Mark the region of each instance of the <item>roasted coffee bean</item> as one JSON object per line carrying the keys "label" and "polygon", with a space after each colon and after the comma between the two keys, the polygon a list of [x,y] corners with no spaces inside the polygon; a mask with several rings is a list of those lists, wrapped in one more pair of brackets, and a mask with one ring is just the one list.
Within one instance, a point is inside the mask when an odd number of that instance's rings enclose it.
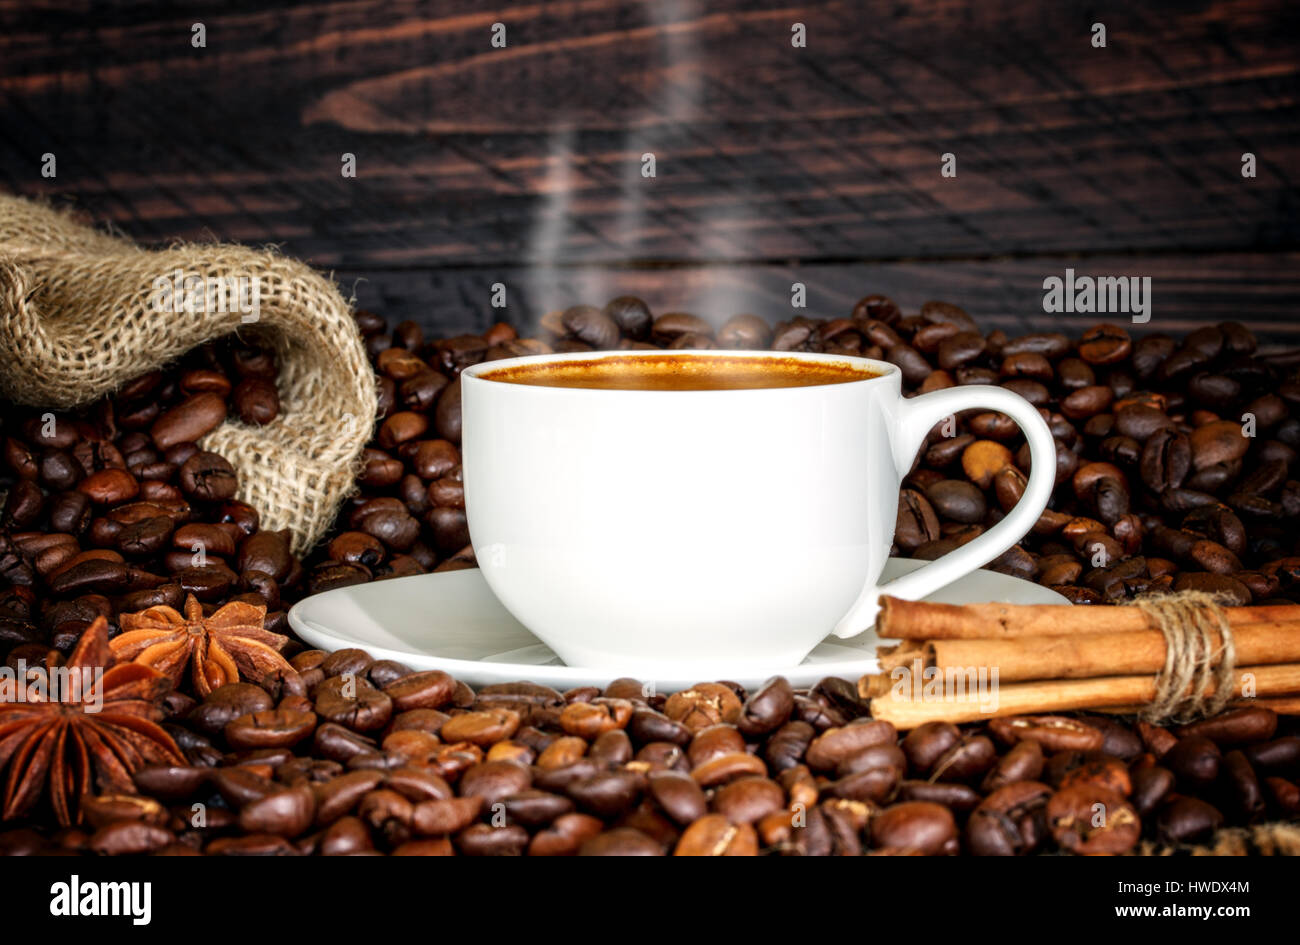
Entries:
{"label": "roasted coffee bean", "polygon": [[931,373],[931,366],[922,354],[913,347],[905,344],[899,344],[888,349],[885,353],[885,360],[899,368],[906,383],[912,385],[920,384]]}
{"label": "roasted coffee bean", "polygon": [[982,782],[982,789],[986,792],[991,792],[1015,782],[1024,781],[1035,781],[1042,773],[1044,762],[1043,748],[1039,742],[1026,739],[1015,743],[987,774]]}
{"label": "roasted coffee bean", "polygon": [[567,856],[576,855],[582,844],[599,833],[602,827],[601,820],[585,814],[574,813],[561,816],[548,828],[536,833],[530,842],[528,853],[533,856]]}
{"label": "roasted coffee bean", "polygon": [[314,710],[322,719],[342,725],[359,732],[368,732],[380,729],[387,723],[393,712],[393,700],[385,693],[376,689],[363,679],[345,673],[328,678],[318,685],[314,694]]}
{"label": "roasted coffee bean", "polygon": [[150,430],[151,437],[158,449],[164,450],[183,442],[194,442],[213,430],[225,420],[227,408],[223,397],[213,392],[204,392],[192,395],[173,408],[162,414],[153,424]]}
{"label": "roasted coffee bean", "polygon": [[493,827],[486,824],[475,824],[456,835],[453,842],[460,853],[467,856],[521,856],[527,848],[529,841],[529,835],[523,827],[516,825]]}
{"label": "roasted coffee bean", "polygon": [[567,764],[537,769],[534,783],[539,789],[551,791],[565,791],[569,784],[591,777],[600,772],[609,769],[602,763],[590,758],[581,757]]}
{"label": "roasted coffee bean", "polygon": [[915,773],[928,775],[942,756],[961,741],[962,733],[954,724],[939,722],[928,722],[912,730],[902,741],[900,745]]}
{"label": "roasted coffee bean", "polygon": [[941,805],[922,801],[905,801],[886,808],[871,819],[869,824],[872,846],[904,851],[914,851],[923,855],[952,855],[958,852],[959,844],[956,825],[951,812]]}
{"label": "roasted coffee bean", "polygon": [[[623,296],[610,300],[604,308],[604,314],[614,322],[623,335],[634,340],[640,340],[648,334],[652,321],[650,310],[644,301],[632,296]],[[742,347],[752,348],[756,345],[743,345]]]}
{"label": "roasted coffee bean", "polygon": [[616,770],[603,772],[567,784],[566,792],[585,812],[607,819],[626,812],[634,806],[646,783],[644,777],[626,770]]}
{"label": "roasted coffee bean", "polygon": [[860,697],[856,684],[840,677],[823,677],[811,690],[810,696],[833,705],[851,721],[868,714],[868,706]]}
{"label": "roasted coffee bean", "polygon": [[[717,336],[718,346],[724,348],[753,350],[767,347],[771,337],[771,328],[765,320],[750,314],[738,314],[727,320],[719,330]],[[623,332],[630,337],[639,337],[625,327]]]}
{"label": "roasted coffee bean", "polygon": [[559,720],[560,727],[568,734],[590,739],[611,731],[625,727],[630,719],[633,711],[633,704],[625,700],[613,700],[603,699],[598,702],[576,702],[569,705],[561,712]]}
{"label": "roasted coffee bean", "polygon": [[1180,726],[1176,733],[1181,737],[1196,736],[1206,738],[1221,746],[1234,746],[1266,741],[1273,737],[1279,721],[1276,713],[1268,709],[1252,707],[1229,710],[1211,718]]}
{"label": "roasted coffee bean", "polygon": [[885,721],[867,720],[836,728],[828,729],[813,739],[806,749],[806,761],[813,770],[831,771],[852,756],[869,747],[885,744],[893,744],[897,738],[897,733],[893,725]]}
{"label": "roasted coffee bean", "polygon": [[1228,791],[1232,799],[1232,804],[1244,819],[1250,820],[1263,813],[1265,806],[1263,788],[1255,771],[1241,750],[1233,750],[1224,755],[1221,765],[1221,770],[1227,783]]}
{"label": "roasted coffee bean", "polygon": [[1162,837],[1175,843],[1196,841],[1206,838],[1223,824],[1223,814],[1212,805],[1195,797],[1181,796],[1163,806],[1157,816],[1157,829]]}
{"label": "roasted coffee bean", "polygon": [[944,753],[934,764],[931,776],[934,780],[969,782],[982,778],[996,761],[996,750],[991,740],[982,734],[967,737]]}
{"label": "roasted coffee bean", "polygon": [[579,856],[662,856],[665,852],[659,843],[644,833],[631,827],[619,827],[601,833],[586,840],[579,849]]}
{"label": "roasted coffee bean", "polygon": [[439,436],[455,444],[460,442],[461,432],[461,391],[459,377],[444,388],[437,401],[434,414],[434,426]]}
{"label": "roasted coffee bean", "polygon": [[478,816],[484,803],[482,796],[452,797],[422,801],[415,806],[412,816],[412,828],[416,833],[424,835],[446,835],[458,833],[468,827]]}
{"label": "roasted coffee bean", "polygon": [[866,768],[846,774],[829,784],[824,792],[831,797],[863,802],[886,803],[896,795],[901,776],[901,768],[892,766]]}
{"label": "roasted coffee bean", "polygon": [[1072,766],[1056,780],[1060,788],[1081,785],[1091,785],[1105,787],[1126,798],[1133,790],[1128,770],[1120,759],[1090,754],[1085,756],[1081,764]]}
{"label": "roasted coffee bean", "polygon": [[234,837],[220,837],[207,844],[203,851],[204,855],[213,856],[299,856],[299,852],[288,839],[273,834],[257,833]]}
{"label": "roasted coffee bean", "polygon": [[777,811],[785,809],[785,794],[779,784],[764,777],[745,777],[724,786],[715,791],[711,804],[713,810],[723,815],[734,824],[752,824]]}
{"label": "roasted coffee bean", "polygon": [[248,767],[240,766],[231,766],[216,769],[211,772],[209,781],[225,801],[238,809],[272,793],[278,789],[275,782]]}
{"label": "roasted coffee bean", "polygon": [[1300,768],[1300,736],[1289,735],[1277,738],[1271,741],[1249,745],[1243,751],[1252,764],[1270,773],[1287,773]]}
{"label": "roasted coffee bean", "polygon": [[289,576],[293,561],[289,546],[289,539],[287,531],[276,532],[258,531],[244,540],[240,546],[236,566],[240,573],[255,570],[268,574],[278,582],[284,582]]}
{"label": "roasted coffee bean", "polygon": [[[77,484],[76,489],[86,495],[92,503],[103,506],[120,504],[135,498],[139,493],[139,481],[125,469],[107,468],[91,474]],[[16,513],[6,512],[12,518]]]}
{"label": "roasted coffee bean", "polygon": [[989,726],[991,733],[1003,743],[1009,745],[1022,740],[1036,741],[1047,751],[1088,751],[1100,748],[1104,740],[1102,732],[1084,722],[1062,716],[1023,716],[993,719]]}
{"label": "roasted coffee bean", "polygon": [[1131,775],[1132,790],[1131,801],[1140,815],[1145,816],[1153,812],[1173,789],[1176,780],[1173,772],[1166,768],[1156,765],[1145,765],[1134,769]]}
{"label": "roasted coffee bean", "polygon": [[773,771],[780,772],[799,764],[803,756],[816,733],[812,725],[796,719],[783,725],[770,736],[762,754]]}
{"label": "roasted coffee bean", "polygon": [[673,856],[757,856],[759,846],[757,833],[750,824],[733,824],[720,814],[709,814],[695,821],[684,831],[673,852]]}
{"label": "roasted coffee bean", "polygon": [[234,409],[241,422],[254,426],[263,426],[276,419],[280,411],[280,402],[278,392],[273,381],[261,378],[249,377],[241,381],[234,389],[232,398]]}
{"label": "roasted coffee bean", "polygon": [[562,325],[571,336],[586,343],[596,350],[610,349],[616,346],[620,336],[620,325],[609,313],[591,305],[578,305],[565,310],[561,319]]}
{"label": "roasted coffee bean", "polygon": [[1162,757],[1162,764],[1171,769],[1177,777],[1181,786],[1190,791],[1200,791],[1212,785],[1218,777],[1221,759],[1220,749],[1216,743],[1202,736],[1188,735],[1179,739]]}
{"label": "roasted coffee bean", "polygon": [[529,829],[534,829],[548,825],[558,817],[573,811],[574,805],[570,799],[561,795],[533,789],[529,789],[507,797],[501,802],[510,821],[521,825]]}
{"label": "roasted coffee bean", "polygon": [[1084,332],[1078,346],[1079,357],[1091,365],[1108,365],[1124,360],[1131,352],[1132,346],[1128,333],[1121,327],[1114,325],[1099,325]]}
{"label": "roasted coffee bean", "polygon": [[848,757],[837,766],[836,771],[837,775],[842,776],[864,770],[880,767],[895,767],[901,775],[907,768],[907,758],[896,744],[888,743],[868,747]]}
{"label": "roasted coffee bean", "polygon": [[212,691],[204,701],[192,709],[186,720],[200,731],[210,735],[220,734],[228,723],[241,716],[272,709],[275,703],[270,695],[261,687],[245,682],[225,684]]}
{"label": "roasted coffee bean", "polygon": [[484,805],[490,808],[492,804],[528,789],[532,786],[532,776],[528,767],[514,762],[502,761],[486,761],[469,767],[460,778],[459,789],[462,796],[481,798]]}
{"label": "roasted coffee bean", "polygon": [[310,786],[302,785],[272,792],[246,804],[239,811],[240,828],[251,833],[264,832],[293,838],[304,832],[312,825],[315,815],[315,796]]}
{"label": "roasted coffee bean", "polygon": [[652,800],[671,818],[679,824],[686,826],[704,816],[708,808],[708,802],[702,790],[690,775],[675,770],[659,770],[650,773],[647,780],[647,789]]}
{"label": "roasted coffee bean", "polygon": [[940,524],[933,508],[925,496],[915,490],[905,489],[900,494],[895,533],[895,540],[903,550],[913,551],[925,543],[937,540],[940,536]]}
{"label": "roasted coffee bean", "polygon": [[937,514],[947,520],[968,524],[980,522],[984,518],[987,508],[987,504],[983,494],[971,483],[959,480],[944,480],[935,483],[926,489],[926,496]]}
{"label": "roasted coffee bean", "polygon": [[165,801],[176,801],[192,796],[206,784],[209,772],[206,768],[177,765],[157,765],[143,768],[134,773],[133,779],[137,788],[142,792]]}
{"label": "roasted coffee bean", "polygon": [[1292,817],[1300,813],[1300,786],[1283,778],[1275,777],[1269,777],[1264,780],[1272,806],[1285,816]]}
{"label": "roasted coffee bean", "polygon": [[744,752],[746,748],[745,741],[737,729],[731,726],[720,724],[700,731],[693,738],[687,750],[687,756],[691,766],[696,767],[718,757]]}
{"label": "roasted coffee bean", "polygon": [[96,831],[90,838],[87,844],[88,849],[101,855],[115,856],[120,855],[138,855],[157,850],[172,842],[173,834],[163,827],[139,821],[124,820],[109,824]]}
{"label": "roasted coffee bean", "polygon": [[981,800],[980,794],[968,785],[952,782],[936,782],[913,780],[903,780],[899,785],[897,798],[901,801],[922,801],[939,804],[950,808],[955,812],[964,814],[974,809]]}
{"label": "roasted coffee bean", "polygon": [[1024,353],[1033,353],[1041,355],[1051,360],[1055,360],[1065,355],[1070,348],[1070,339],[1064,333],[1036,333],[1019,336],[1007,341],[1000,352],[1005,356],[1014,356]]}
{"label": "roasted coffee bean", "polygon": [[691,740],[692,732],[686,725],[650,708],[636,708],[628,725],[628,731],[632,738],[641,742],[657,741],[685,745]]}
{"label": "roasted coffee bean", "polygon": [[291,747],[311,735],[316,725],[316,717],[308,712],[276,709],[260,711],[241,716],[225,724],[224,733],[227,743],[234,749],[248,749],[282,747]]}
{"label": "roasted coffee bean", "polygon": [[373,849],[369,828],[359,817],[347,816],[339,819],[330,824],[321,837],[317,851],[321,856],[336,856],[351,855],[368,851]]}
{"label": "roasted coffee bean", "polygon": [[779,675],[768,680],[745,701],[736,724],[742,733],[750,737],[760,737],[778,728],[786,723],[793,708],[793,692],[788,681]]}
{"label": "roasted coffee bean", "polygon": [[1107,787],[1094,784],[1081,784],[1063,788],[1053,795],[1048,802],[1046,811],[1047,825],[1058,845],[1066,851],[1083,854],[1119,854],[1129,852],[1137,843],[1141,830],[1141,821],[1135,809],[1119,794]]}
{"label": "roasted coffee bean", "polygon": [[[435,709],[447,705],[453,697],[456,681],[448,674],[439,670],[399,674],[381,688],[392,701],[395,712],[406,712],[413,709]],[[376,664],[371,664],[367,670],[373,680]]]}
{"label": "roasted coffee bean", "polygon": [[[385,781],[385,786],[396,791],[414,803],[418,803],[428,800],[442,800],[452,796],[452,790],[447,781],[439,775],[426,767],[413,765],[395,769],[388,772]],[[407,735],[427,737],[425,733],[407,731]]]}
{"label": "roasted coffee bean", "polygon": [[1033,780],[1024,780],[1007,784],[991,792],[972,813],[966,827],[966,842],[971,854],[986,856],[1005,856],[1022,855],[1033,850],[1040,840],[1042,823],[1045,819],[1047,805],[1052,793],[1048,786]]}
{"label": "roasted coffee bean", "polygon": [[510,737],[519,727],[521,720],[520,714],[512,709],[495,708],[488,710],[469,712],[453,716],[441,727],[440,736],[446,741],[453,742],[464,741],[480,745],[488,745]]}
{"label": "roasted coffee bean", "polygon": [[384,781],[384,775],[377,771],[351,771],[312,786],[315,803],[315,821],[318,826],[330,824],[356,808],[363,797],[378,787]]}
{"label": "roasted coffee bean", "polygon": [[173,532],[172,520],[164,515],[139,521],[125,527],[117,536],[116,543],[119,550],[125,555],[136,557],[145,557],[156,554],[169,545]]}
{"label": "roasted coffee bean", "polygon": [[1105,716],[1091,716],[1083,720],[1091,727],[1100,730],[1103,734],[1103,741],[1099,750],[1104,754],[1112,756],[1126,762],[1130,762],[1142,753],[1143,747],[1141,739],[1131,728]]}
{"label": "roasted coffee bean", "polygon": [[761,759],[746,752],[734,752],[712,758],[692,768],[691,774],[702,787],[714,787],[742,777],[753,776],[762,776],[767,774],[766,767]]}
{"label": "roasted coffee bean", "polygon": [[132,821],[164,826],[170,819],[170,812],[156,799],[127,794],[107,794],[99,796],[88,795],[80,801],[80,811],[83,818],[90,827],[98,829],[117,821]]}
{"label": "roasted coffee bean", "polygon": [[701,683],[689,689],[670,695],[664,707],[664,713],[668,718],[679,722],[692,732],[697,732],[702,729],[720,722],[735,723],[741,714],[742,704],[734,692],[725,686],[715,683]]}

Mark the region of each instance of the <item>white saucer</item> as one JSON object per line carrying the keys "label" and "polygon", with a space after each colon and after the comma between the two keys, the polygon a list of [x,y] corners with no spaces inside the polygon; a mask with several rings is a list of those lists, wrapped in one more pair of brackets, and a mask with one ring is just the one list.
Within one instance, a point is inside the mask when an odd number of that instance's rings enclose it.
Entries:
{"label": "white saucer", "polygon": [[[377,659],[393,659],[417,670],[441,669],[472,686],[524,680],[546,684],[559,690],[588,685],[603,686],[620,674],[606,669],[569,667],[503,608],[476,568],[415,576],[341,588],[301,600],[287,614],[294,632],[309,644],[327,650],[355,647],[364,649]],[[654,685],[657,692],[671,693],[705,680],[730,679],[751,689],[772,675],[784,675],[796,688],[811,686],[828,675],[853,680],[878,668],[874,653],[879,640],[872,631],[854,638],[821,642],[799,666],[773,666],[761,675],[704,673],[685,664],[679,677],[640,680]],[[954,604],[1001,602],[1024,604],[1069,604],[1065,598],[1043,586],[992,571],[977,570],[925,599]],[[887,580],[920,567],[926,562],[890,558],[881,580]]]}

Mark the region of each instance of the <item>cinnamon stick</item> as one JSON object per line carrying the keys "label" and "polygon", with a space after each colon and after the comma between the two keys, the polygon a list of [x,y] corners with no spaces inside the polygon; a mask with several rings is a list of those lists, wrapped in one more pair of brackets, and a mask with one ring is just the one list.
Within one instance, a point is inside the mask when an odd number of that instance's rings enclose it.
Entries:
{"label": "cinnamon stick", "polygon": [[1280,715],[1300,715],[1300,696],[1280,696],[1278,697],[1260,698],[1245,700],[1237,700],[1230,704],[1230,708],[1252,707],[1267,708]]}
{"label": "cinnamon stick", "polygon": [[[986,692],[969,691],[928,698],[917,692],[925,683],[914,676],[896,684],[904,690],[901,694],[895,689],[870,699],[870,711],[873,718],[889,721],[900,729],[910,729],[931,721],[958,723],[986,720],[995,717],[1024,714],[1047,714],[1064,711],[1150,704],[1156,697],[1157,680],[1149,675],[1027,682],[993,687]],[[1238,667],[1235,671],[1234,693],[1239,697],[1272,697],[1300,695],[1300,662],[1279,665]],[[1212,684],[1206,694],[1214,694]]]}
{"label": "cinnamon stick", "polygon": [[[911,641],[880,653],[881,672],[886,674],[897,665],[910,666],[918,657],[924,666],[943,670],[976,667],[997,668],[1000,683],[1039,679],[1084,678],[1160,672],[1166,663],[1165,635],[1156,630],[1145,630],[992,639]],[[1242,623],[1232,630],[1237,665],[1261,665],[1300,662],[1300,624],[1266,623]],[[1215,650],[1223,644],[1219,633],[1211,633]]]}
{"label": "cinnamon stick", "polygon": [[[1226,709],[1249,708],[1262,708],[1269,709],[1280,715],[1300,715],[1300,695],[1242,699],[1236,699],[1229,702]],[[1103,707],[1093,710],[1099,713],[1111,715],[1139,715],[1145,707],[1140,705],[1125,706]]]}
{"label": "cinnamon stick", "polygon": [[[920,640],[961,639],[1005,639],[1019,637],[1136,631],[1152,629],[1147,616],[1137,607],[1096,607],[1061,605],[1016,605],[1000,603],[956,605],[909,601],[886,595],[881,597],[881,608],[877,618],[877,633],[880,637]],[[1276,605],[1272,606],[1224,608],[1230,627],[1268,623],[1300,629],[1300,605]]]}

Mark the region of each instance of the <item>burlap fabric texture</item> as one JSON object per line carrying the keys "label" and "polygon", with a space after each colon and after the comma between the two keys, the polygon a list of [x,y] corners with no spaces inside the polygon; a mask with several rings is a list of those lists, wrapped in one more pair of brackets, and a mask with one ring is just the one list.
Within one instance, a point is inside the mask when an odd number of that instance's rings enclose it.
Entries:
{"label": "burlap fabric texture", "polygon": [[[167,364],[208,340],[232,333],[272,348],[278,356],[281,412],[273,422],[256,428],[230,418],[199,441],[202,448],[224,455],[239,472],[239,498],[259,510],[263,529],[289,529],[294,550],[301,555],[327,531],[341,502],[353,489],[361,452],[369,437],[376,411],[376,383],[348,304],[333,283],[303,264],[270,251],[225,244],[184,244],[154,251],[97,231],[45,205],[0,194],[0,393],[15,402],[57,409],[78,406],[111,393],[128,380]],[[172,280],[177,272],[212,286],[231,279],[257,279],[259,313],[254,323],[246,310],[213,311],[207,302],[181,311],[160,308],[158,279]]]}
{"label": "burlap fabric texture", "polygon": [[1223,828],[1215,831],[1209,839],[1197,844],[1164,844],[1159,842],[1145,841],[1133,852],[1135,856],[1300,856],[1300,825],[1286,822],[1271,822],[1244,827]]}

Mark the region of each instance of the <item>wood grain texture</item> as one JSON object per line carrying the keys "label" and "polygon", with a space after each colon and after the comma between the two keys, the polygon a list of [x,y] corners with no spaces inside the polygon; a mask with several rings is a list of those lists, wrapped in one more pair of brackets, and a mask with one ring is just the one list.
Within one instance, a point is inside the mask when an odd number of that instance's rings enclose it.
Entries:
{"label": "wood grain texture", "polygon": [[[826,2],[794,4],[780,0],[566,0],[510,4],[376,0],[138,2],[128,5],[0,0],[0,188],[69,199],[144,240],[217,238],[279,245],[321,266],[364,271],[669,260],[779,263],[785,260],[850,261],[967,260],[1063,253],[1293,251],[1300,247],[1297,29],[1300,7],[1285,0],[1168,0],[1098,8],[1090,3]],[[1108,48],[1091,48],[1089,26],[1100,18],[1108,28]],[[1244,151],[1258,154],[1258,178],[1240,177]],[[957,155],[957,179],[939,177],[942,153]],[[58,178],[40,177],[41,154],[57,155]],[[492,49],[490,27],[506,23],[509,47]],[[357,155],[358,178],[340,176],[342,153]],[[808,47],[791,48],[793,22],[807,25]],[[639,176],[644,152],[657,155],[657,178]],[[190,26],[207,26],[207,48],[190,47]]]}

